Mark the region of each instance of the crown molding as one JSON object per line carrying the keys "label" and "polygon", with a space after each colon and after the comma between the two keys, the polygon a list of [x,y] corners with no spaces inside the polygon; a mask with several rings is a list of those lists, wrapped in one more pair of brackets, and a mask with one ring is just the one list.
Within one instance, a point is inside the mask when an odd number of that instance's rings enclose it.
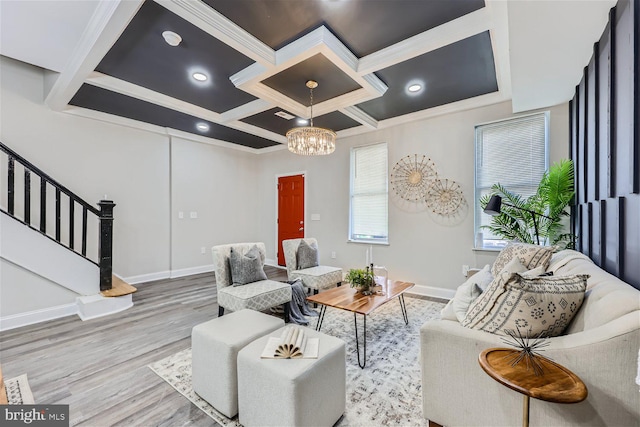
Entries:
{"label": "crown molding", "polygon": [[220,123],[227,123],[257,114],[270,109],[276,106],[272,103],[262,99],[257,99],[255,100],[235,108],[228,110],[220,115]]}
{"label": "crown molding", "polygon": [[49,81],[47,85],[51,87],[45,98],[45,103],[54,111],[62,111],[84,82],[85,78],[92,72],[120,36],[128,24],[135,15],[142,4],[144,0],[101,0],[83,33],[67,65],[54,82]]}
{"label": "crown molding", "polygon": [[378,121],[368,114],[361,109],[355,106],[352,106],[344,108],[339,111],[364,125],[370,129],[377,129],[378,125]]}

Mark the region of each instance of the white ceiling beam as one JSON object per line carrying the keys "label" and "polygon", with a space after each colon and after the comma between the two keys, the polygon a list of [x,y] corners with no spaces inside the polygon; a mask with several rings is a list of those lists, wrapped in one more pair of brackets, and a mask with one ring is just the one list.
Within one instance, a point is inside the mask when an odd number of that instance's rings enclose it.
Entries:
{"label": "white ceiling beam", "polygon": [[492,25],[492,15],[485,7],[404,40],[361,58],[357,70],[360,75],[369,74],[410,59],[488,30]]}
{"label": "white ceiling beam", "polygon": [[249,124],[238,121],[225,122],[221,114],[193,104],[168,96],[129,82],[96,72],[93,72],[85,82],[92,85],[151,103],[209,121],[215,123],[281,143],[287,139],[284,136]]}
{"label": "white ceiling beam", "polygon": [[52,110],[62,111],[81,86],[86,78],[92,72],[123,32],[142,4],[144,0],[101,0],[88,24],[66,67],[60,74],[52,85],[50,91],[46,94],[45,102]]}
{"label": "white ceiling beam", "polygon": [[342,113],[364,125],[368,128],[373,130],[378,128],[378,121],[365,112],[361,109],[355,106],[351,106],[338,110]]}
{"label": "white ceiling beam", "polygon": [[227,123],[254,115],[270,109],[274,107],[272,103],[262,99],[257,99],[232,109],[220,114],[220,123]]}
{"label": "white ceiling beam", "polygon": [[263,65],[271,65],[275,64],[275,51],[268,46],[215,10],[210,7],[204,2],[191,0],[153,0],[175,14],[179,16],[251,59]]}
{"label": "white ceiling beam", "polygon": [[509,38],[508,13],[507,9],[509,5],[504,1],[488,1],[486,7],[493,17],[493,27],[490,31],[490,35],[494,60],[495,70],[498,87],[498,89],[503,96],[510,99],[512,95],[512,89],[510,59]]}

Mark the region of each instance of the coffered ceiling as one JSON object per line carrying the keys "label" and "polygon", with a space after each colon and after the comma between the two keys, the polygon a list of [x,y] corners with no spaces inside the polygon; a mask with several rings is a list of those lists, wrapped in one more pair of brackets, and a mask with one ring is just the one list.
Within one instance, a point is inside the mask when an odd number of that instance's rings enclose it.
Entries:
{"label": "coffered ceiling", "polygon": [[[512,99],[507,2],[474,0],[103,0],[90,2],[36,1],[10,6],[3,0],[3,26],[7,15],[39,15],[46,22],[45,9],[53,10],[51,20],[61,20],[71,14],[87,21],[73,50],[52,44],[52,49],[69,59],[61,61],[51,54],[32,55],[30,51],[37,48],[26,43],[8,43],[4,29],[2,53],[53,70],[46,75],[46,103],[54,109],[94,118],[167,131],[251,151],[276,149],[286,142],[284,134],[311,116],[306,80],[317,80],[320,86],[314,90],[313,124],[336,130],[340,138],[432,116]],[[183,39],[178,46],[169,46],[162,37],[164,31],[176,32]],[[197,81],[192,76],[197,72],[206,75],[206,81]],[[67,10],[65,15],[55,16],[59,8]],[[411,85],[420,85],[416,92],[408,91]],[[22,58],[16,46],[23,46]]]}

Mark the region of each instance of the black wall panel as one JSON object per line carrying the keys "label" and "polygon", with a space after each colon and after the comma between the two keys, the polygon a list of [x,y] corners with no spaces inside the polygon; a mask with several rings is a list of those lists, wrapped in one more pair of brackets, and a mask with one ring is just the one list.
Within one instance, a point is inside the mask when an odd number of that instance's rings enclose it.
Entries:
{"label": "black wall panel", "polygon": [[584,70],[584,75],[570,104],[570,120],[571,154],[576,170],[576,205],[572,210],[574,231],[578,236],[578,249],[589,256],[606,270],[640,289],[640,162],[639,132],[640,122],[638,75],[640,64],[638,53],[640,41],[638,27],[640,0],[620,0],[611,11],[608,23],[598,43],[594,44],[594,55]]}

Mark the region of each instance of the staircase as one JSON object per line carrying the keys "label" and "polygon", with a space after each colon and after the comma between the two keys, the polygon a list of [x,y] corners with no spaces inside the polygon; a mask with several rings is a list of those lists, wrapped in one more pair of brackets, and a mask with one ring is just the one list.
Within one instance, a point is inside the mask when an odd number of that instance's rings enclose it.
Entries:
{"label": "staircase", "polygon": [[[88,203],[0,141],[0,261],[11,269],[19,272],[20,282],[30,280],[63,287],[77,295],[75,312],[84,320],[120,311],[132,305],[131,293],[136,289],[112,275],[112,240],[114,203],[110,200],[100,200],[97,208]],[[42,320],[43,314],[26,313],[0,314],[0,330],[9,329]],[[13,292],[6,289],[10,286],[20,286],[20,283],[2,283],[3,295]],[[65,314],[73,312],[73,307],[67,307]],[[12,295],[16,297],[18,290],[14,290]]]}

